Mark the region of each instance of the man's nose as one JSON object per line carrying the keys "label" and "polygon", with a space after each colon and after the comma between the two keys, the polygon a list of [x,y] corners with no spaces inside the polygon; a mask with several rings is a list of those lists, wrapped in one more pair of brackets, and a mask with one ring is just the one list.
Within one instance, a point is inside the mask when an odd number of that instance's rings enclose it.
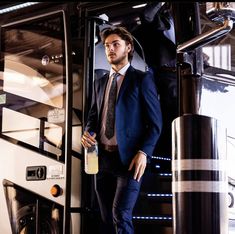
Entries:
{"label": "man's nose", "polygon": [[106,47],[108,51],[113,51],[114,49],[114,45],[112,44],[110,44]]}

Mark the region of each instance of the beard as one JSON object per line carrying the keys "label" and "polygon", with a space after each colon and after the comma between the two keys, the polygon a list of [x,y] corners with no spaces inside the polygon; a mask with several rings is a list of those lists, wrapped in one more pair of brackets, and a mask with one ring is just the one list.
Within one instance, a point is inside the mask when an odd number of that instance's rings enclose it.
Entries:
{"label": "beard", "polygon": [[108,58],[109,63],[115,65],[121,64],[124,60],[125,61],[128,56],[128,54],[126,51],[124,52],[123,53],[121,56],[111,59],[113,58]]}

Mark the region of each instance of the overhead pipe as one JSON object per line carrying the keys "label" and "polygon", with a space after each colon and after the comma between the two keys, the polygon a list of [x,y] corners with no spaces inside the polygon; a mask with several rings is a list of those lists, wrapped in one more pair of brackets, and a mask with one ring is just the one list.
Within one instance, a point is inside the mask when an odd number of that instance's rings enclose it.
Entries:
{"label": "overhead pipe", "polygon": [[228,19],[225,19],[223,25],[215,27],[207,32],[201,34],[183,43],[177,47],[177,53],[186,52],[193,50],[194,50],[207,44],[227,34],[232,30],[233,26],[233,21]]}

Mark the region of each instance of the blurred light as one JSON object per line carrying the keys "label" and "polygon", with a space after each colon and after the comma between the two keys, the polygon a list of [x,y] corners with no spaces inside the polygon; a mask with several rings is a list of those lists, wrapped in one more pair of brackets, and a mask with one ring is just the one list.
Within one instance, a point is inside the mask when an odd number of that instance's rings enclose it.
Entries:
{"label": "blurred light", "polygon": [[172,217],[160,216],[133,216],[133,219],[146,220],[172,220]]}
{"label": "blurred light", "polygon": [[0,10],[0,14],[8,13],[9,12],[23,8],[33,5],[40,3],[38,2],[28,2],[20,4],[14,6],[8,7]]}
{"label": "blurred light", "polygon": [[116,21],[118,22],[113,22],[112,25],[117,26],[121,24],[123,22],[119,21]]}
{"label": "blurred light", "polygon": [[167,176],[172,176],[172,174],[170,173],[159,173],[160,176],[164,176],[169,177]]}
{"label": "blurred light", "polygon": [[138,8],[145,7],[147,4],[148,3],[143,3],[145,4],[141,4],[133,6],[131,7],[135,9]]}
{"label": "blurred light", "polygon": [[164,160],[171,161],[171,158],[161,157],[157,156],[153,156],[151,157],[155,159]]}
{"label": "blurred light", "polygon": [[149,194],[151,193],[147,194],[148,197],[172,197],[172,194]]}
{"label": "blurred light", "polygon": [[101,14],[100,16],[99,14],[99,18],[100,18],[108,22],[109,21],[109,17],[105,14]]}

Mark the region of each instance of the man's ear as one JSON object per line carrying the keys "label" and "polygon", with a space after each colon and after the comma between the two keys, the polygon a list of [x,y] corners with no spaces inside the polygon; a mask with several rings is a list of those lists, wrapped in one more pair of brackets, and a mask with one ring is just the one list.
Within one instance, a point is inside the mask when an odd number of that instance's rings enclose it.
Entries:
{"label": "man's ear", "polygon": [[130,43],[129,45],[128,43],[127,48],[128,46],[128,52],[130,52],[132,48]]}

